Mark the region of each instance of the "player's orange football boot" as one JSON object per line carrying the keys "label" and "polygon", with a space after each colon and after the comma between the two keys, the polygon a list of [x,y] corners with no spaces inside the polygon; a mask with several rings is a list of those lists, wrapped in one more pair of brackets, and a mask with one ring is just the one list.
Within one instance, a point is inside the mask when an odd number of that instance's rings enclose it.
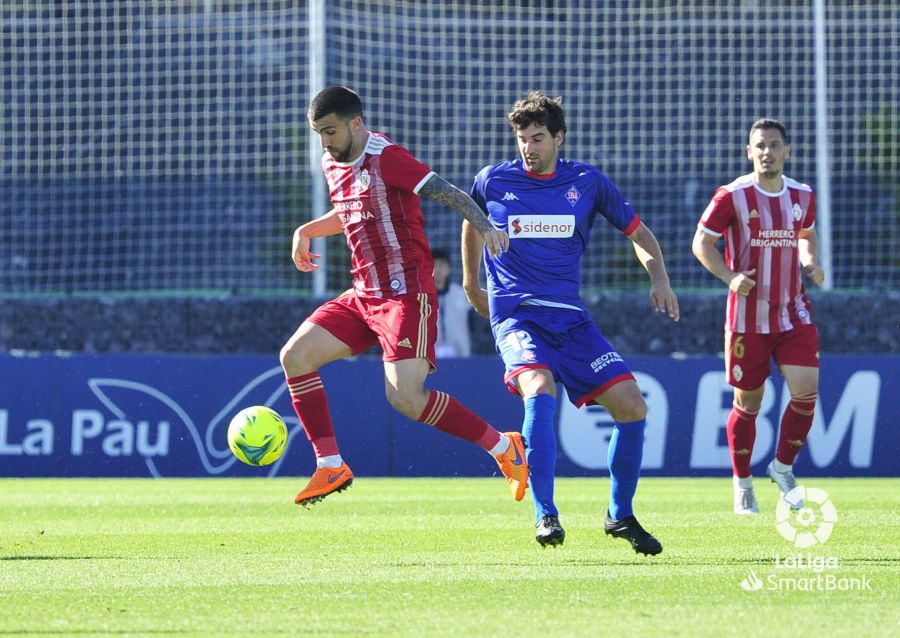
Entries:
{"label": "player's orange football boot", "polygon": [[510,445],[507,451],[495,459],[508,483],[511,491],[516,501],[521,501],[528,486],[528,469],[522,437],[519,432],[508,432],[504,434],[510,439]]}
{"label": "player's orange football boot", "polygon": [[306,487],[295,497],[295,503],[307,508],[311,505],[320,501],[330,494],[342,491],[350,487],[354,477],[352,472],[346,463],[342,462],[341,466],[337,468],[325,467],[317,468]]}

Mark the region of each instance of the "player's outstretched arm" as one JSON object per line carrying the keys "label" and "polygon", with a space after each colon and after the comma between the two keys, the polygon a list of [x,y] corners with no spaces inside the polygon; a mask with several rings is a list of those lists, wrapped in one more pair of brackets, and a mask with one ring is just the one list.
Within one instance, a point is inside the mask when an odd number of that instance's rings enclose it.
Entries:
{"label": "player's outstretched arm", "polygon": [[658,312],[665,313],[676,322],[681,317],[677,297],[671,287],[660,247],[654,235],[644,224],[640,222],[639,226],[627,237],[632,241],[635,252],[639,260],[650,276],[651,284],[650,298],[653,308]]}
{"label": "player's outstretched arm", "polygon": [[482,237],[468,221],[464,221],[462,225],[462,237],[461,244],[463,275],[463,288],[469,302],[477,312],[486,318],[489,318],[489,308],[487,292],[480,286],[480,275],[481,257],[484,245],[484,241]]}
{"label": "player's outstretched arm", "polygon": [[449,207],[456,212],[474,227],[482,236],[491,256],[496,256],[508,249],[509,243],[508,235],[503,231],[494,229],[486,216],[471,197],[436,174],[434,174],[419,191],[420,195],[441,203]]}
{"label": "player's outstretched arm", "polygon": [[303,272],[311,272],[316,270],[320,267],[312,260],[319,259],[321,255],[310,252],[310,239],[338,234],[343,231],[342,224],[336,210],[331,210],[326,214],[295,229],[292,240],[292,258],[297,269]]}

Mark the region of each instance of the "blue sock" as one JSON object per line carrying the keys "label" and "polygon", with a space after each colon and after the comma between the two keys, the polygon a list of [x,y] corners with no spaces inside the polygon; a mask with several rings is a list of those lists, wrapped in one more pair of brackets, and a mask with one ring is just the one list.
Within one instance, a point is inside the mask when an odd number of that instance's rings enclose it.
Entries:
{"label": "blue sock", "polygon": [[530,475],[531,493],[535,511],[536,523],[544,515],[559,516],[553,500],[556,458],[557,451],[554,424],[556,408],[556,398],[548,394],[539,394],[524,400],[525,415],[522,429]]}
{"label": "blue sock", "polygon": [[609,516],[615,520],[620,520],[633,514],[632,503],[639,477],[643,454],[644,432],[646,424],[646,419],[639,421],[615,424],[608,448],[608,463],[611,481],[611,496],[609,508]]}

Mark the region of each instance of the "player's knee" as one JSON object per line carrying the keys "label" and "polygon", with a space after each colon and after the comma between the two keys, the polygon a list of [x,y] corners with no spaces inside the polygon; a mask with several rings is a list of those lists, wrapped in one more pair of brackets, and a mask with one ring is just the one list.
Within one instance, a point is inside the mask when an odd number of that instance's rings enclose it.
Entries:
{"label": "player's knee", "polygon": [[762,388],[752,391],[735,390],[733,404],[742,411],[754,414],[759,412],[761,408],[763,396]]}
{"label": "player's knee", "polygon": [[741,401],[735,400],[733,403],[736,407],[743,411],[751,414],[755,414],[759,412],[762,404],[761,401],[755,400],[747,400]]}
{"label": "player's knee", "polygon": [[621,423],[628,423],[642,420],[646,418],[647,412],[647,406],[641,394],[636,395],[620,402],[610,410],[609,410],[615,421]]}
{"label": "player's knee", "polygon": [[388,388],[386,392],[386,398],[393,409],[410,419],[417,420],[424,410],[428,395],[420,396],[421,392],[415,392],[400,388]]}
{"label": "player's knee", "polygon": [[524,397],[534,396],[540,394],[548,394],[552,396],[556,396],[556,385],[552,375],[548,374],[532,374],[534,375],[523,374],[518,377],[516,381],[520,394]]}
{"label": "player's knee", "polygon": [[306,351],[298,342],[288,342],[282,348],[279,354],[280,363],[285,373],[288,377],[292,377],[310,372],[316,368],[308,366],[308,359]]}
{"label": "player's knee", "polygon": [[293,356],[290,344],[285,344],[281,349],[279,353],[279,359],[281,366],[287,373],[293,362]]}

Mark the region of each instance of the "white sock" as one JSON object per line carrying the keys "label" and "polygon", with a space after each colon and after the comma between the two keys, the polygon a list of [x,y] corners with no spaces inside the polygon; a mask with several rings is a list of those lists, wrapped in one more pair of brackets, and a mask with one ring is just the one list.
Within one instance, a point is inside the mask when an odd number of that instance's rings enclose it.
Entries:
{"label": "white sock", "polygon": [[316,460],[316,465],[317,469],[325,467],[330,468],[339,468],[343,462],[342,458],[340,454],[336,454],[318,458]]}
{"label": "white sock", "polygon": [[752,482],[753,478],[752,476],[745,477],[741,477],[733,476],[733,480],[735,485],[743,489],[753,488]]}
{"label": "white sock", "polygon": [[493,456],[497,457],[505,453],[509,448],[511,441],[507,435],[501,433],[500,438],[497,444],[489,451]]}
{"label": "white sock", "polygon": [[781,462],[774,458],[773,463],[773,469],[777,472],[781,473],[792,472],[792,465],[788,465]]}

